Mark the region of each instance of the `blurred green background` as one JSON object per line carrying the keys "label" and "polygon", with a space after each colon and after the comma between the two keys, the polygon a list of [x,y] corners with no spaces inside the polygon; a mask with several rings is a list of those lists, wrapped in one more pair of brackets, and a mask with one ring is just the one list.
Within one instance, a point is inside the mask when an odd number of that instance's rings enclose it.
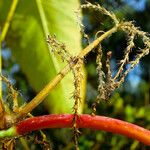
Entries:
{"label": "blurred green background", "polygon": [[[139,64],[135,69],[130,72],[126,79],[124,84],[117,90],[113,93],[111,99],[109,103],[103,102],[100,103],[97,109],[97,114],[116,118],[130,122],[144,127],[150,130],[150,66],[150,57],[146,56],[141,60]],[[120,20],[135,21],[135,25],[140,27],[142,30],[150,33],[150,21],[149,17],[150,11],[150,0],[115,0],[117,1],[109,0],[90,0],[91,3],[99,3],[107,9],[114,12]],[[105,131],[93,131],[83,129],[85,130],[81,130],[81,134],[79,138],[79,146],[81,150],[87,150],[85,149],[95,150],[104,150],[108,149],[115,150],[125,150],[129,149],[134,150],[145,150],[149,148],[140,143],[131,139],[122,136],[104,132]],[[22,70],[20,66],[15,59],[12,54],[11,47],[8,46],[6,41],[3,46],[2,53],[2,70],[4,75],[7,75],[18,91],[19,90],[20,94],[23,99],[30,100],[36,95],[35,89],[31,85],[27,77]],[[96,66],[95,62],[96,54],[93,52],[86,57],[85,62],[85,67],[87,74],[86,96],[85,100],[84,109],[84,113],[91,113],[91,106],[95,99],[96,99],[98,82],[97,81],[98,77],[96,73]],[[92,11],[83,10],[83,23],[85,26],[85,33],[89,35],[91,42],[95,38],[95,34],[98,30],[102,30],[106,31],[112,27],[111,21],[105,16]],[[111,68],[115,74],[119,60],[123,58],[123,51],[126,45],[127,40],[124,34],[119,32],[115,34],[111,37],[102,43],[104,54],[108,51],[113,51],[111,62]],[[73,143],[71,142],[72,134],[70,129],[60,129],[48,130],[43,131],[45,132],[50,142],[52,147],[57,150],[61,149],[66,150],[73,149]],[[38,115],[47,114],[49,110],[42,105],[41,105],[36,109],[34,110],[33,114]],[[32,149],[42,149],[42,145],[35,146],[32,142],[34,136],[27,139],[29,147],[32,147]],[[81,41],[83,49],[87,45],[86,41],[83,37]],[[142,43],[140,39],[136,39],[137,47],[142,47]],[[43,6],[46,7],[49,2],[45,0]],[[17,145],[18,149],[22,148],[18,140]],[[35,135],[40,134],[37,132],[33,132],[35,133],[29,135]],[[134,49],[131,58],[132,59],[135,52]],[[59,25],[62,29],[64,26]],[[80,36],[79,34],[79,39],[77,40],[79,43]],[[55,29],[51,32],[55,33]],[[84,4],[84,1],[79,2]],[[71,37],[74,37],[73,33]],[[63,35],[62,37],[59,39],[63,39]],[[6,90],[3,91],[5,94]]]}

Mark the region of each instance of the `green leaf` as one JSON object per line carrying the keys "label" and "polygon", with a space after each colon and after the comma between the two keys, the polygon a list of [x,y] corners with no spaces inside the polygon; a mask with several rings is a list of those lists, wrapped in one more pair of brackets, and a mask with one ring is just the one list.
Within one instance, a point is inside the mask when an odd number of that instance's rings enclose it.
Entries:
{"label": "green leaf", "polygon": [[[24,1],[20,0],[12,22],[11,27],[8,33],[6,40],[8,46],[12,49],[13,55],[17,61],[20,65],[22,70],[25,74],[29,82],[35,91],[39,92],[50,80],[52,80],[63,67],[65,64],[61,62],[60,58],[58,58],[51,53],[48,46],[46,41],[46,37],[48,33],[52,35],[55,34],[58,40],[66,44],[69,51],[72,55],[78,54],[81,49],[81,37],[76,21],[75,11],[79,8],[79,0],[67,0],[69,1],[61,0],[42,0],[42,4],[40,0],[26,0]],[[50,93],[45,102],[45,105],[50,112],[55,113],[68,113],[72,112],[73,103],[73,99],[69,98],[73,95],[74,86],[73,85],[73,77],[71,73],[69,73],[54,90]],[[0,3],[0,15],[4,11],[4,16],[0,19],[0,23],[3,24],[5,16],[9,10],[10,4],[7,0],[6,3],[2,0]],[[41,15],[40,9],[44,10],[43,11],[44,19]],[[84,94],[84,84],[83,89],[83,96]],[[82,110],[81,105],[80,110]]]}

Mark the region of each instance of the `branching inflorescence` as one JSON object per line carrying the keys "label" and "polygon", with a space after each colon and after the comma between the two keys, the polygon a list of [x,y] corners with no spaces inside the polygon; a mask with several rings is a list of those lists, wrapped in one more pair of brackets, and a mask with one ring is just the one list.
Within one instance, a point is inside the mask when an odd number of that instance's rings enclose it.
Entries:
{"label": "branching inflorescence", "polygon": [[78,112],[79,104],[81,101],[81,88],[83,76],[82,69],[83,63],[83,59],[81,58],[79,58],[75,56],[71,56],[71,54],[69,54],[69,53],[66,49],[65,45],[64,44],[59,42],[53,37],[48,36],[48,40],[47,40],[50,45],[52,49],[52,52],[56,53],[61,56],[62,60],[68,62],[68,63],[73,62],[73,63],[76,62],[75,66],[70,66],[70,68],[72,71],[74,78],[74,93],[73,97],[75,101],[74,102],[73,110],[74,114],[73,123],[74,139],[75,145],[77,150],[78,148],[77,137],[79,132],[77,128],[76,122],[78,117]]}
{"label": "branching inflorescence", "polygon": [[[148,55],[150,47],[150,38],[149,38],[147,33],[142,31],[137,27],[134,26],[133,22],[120,22],[113,12],[110,12],[105,9],[98,4],[99,5],[94,5],[88,2],[87,3],[87,4],[82,5],[81,8],[87,8],[95,10],[93,11],[98,11],[103,14],[108,16],[109,17],[113,20],[114,24],[117,28],[116,32],[120,30],[125,31],[123,32],[127,33],[127,40],[128,38],[127,46],[124,52],[124,57],[119,63],[120,65],[116,74],[114,75],[116,76],[112,76],[112,72],[110,66],[110,60],[112,52],[110,50],[107,54],[106,65],[107,71],[105,74],[102,67],[102,59],[103,53],[102,46],[100,46],[97,48],[98,50],[96,62],[97,64],[97,70],[99,78],[98,77],[99,82],[98,89],[99,94],[96,99],[96,102],[93,103],[93,116],[96,111],[96,104],[98,104],[100,100],[104,100],[107,101],[110,97],[114,90],[120,87],[120,86],[124,81],[125,78],[130,71],[131,70],[139,63],[140,59],[146,55]],[[141,37],[142,40],[145,45],[145,48],[144,48],[137,52],[137,53],[132,61],[129,60],[129,56],[135,46],[135,45],[134,41],[137,36]],[[124,69],[127,64],[129,65],[128,69],[126,70]],[[97,33],[101,32],[105,32],[103,31],[98,31]]]}
{"label": "branching inflorescence", "polygon": [[[93,103],[93,110],[92,115],[95,115],[96,110],[96,106],[100,101],[101,100],[105,100],[105,101],[109,100],[110,97],[112,93],[115,89],[119,88],[122,83],[123,83],[125,78],[130,71],[132,69],[138,64],[140,59],[149,53],[150,45],[150,40],[146,33],[142,31],[139,30],[139,28],[135,27],[133,23],[134,22],[120,22],[117,18],[114,13],[108,11],[104,8],[99,5],[94,5],[88,2],[88,3],[81,6],[82,9],[88,8],[93,10],[98,11],[103,14],[106,15],[112,19],[117,29],[116,31],[121,30],[127,33],[127,40],[128,38],[127,46],[124,52],[124,58],[120,61],[120,65],[118,70],[114,77],[113,75],[112,77],[112,72],[110,66],[110,61],[112,53],[110,50],[107,54],[106,65],[107,70],[105,74],[102,66],[102,60],[103,52],[101,44],[99,44],[93,48],[97,48],[97,60],[96,58],[98,77],[99,75],[98,81],[99,79],[98,91],[99,93],[96,99],[96,102]],[[79,65],[82,61],[82,59],[77,56],[76,59],[78,59],[76,65],[72,68],[74,76],[75,82],[75,89],[74,99],[75,97],[74,112],[75,117],[74,119],[76,123],[76,121],[78,103],[80,100],[79,93],[80,95],[80,88],[79,84],[80,82],[81,76],[79,72],[81,71]],[[135,46],[134,40],[136,36],[140,36],[145,44],[145,48],[141,49],[140,53],[138,52],[135,57],[132,61],[129,60],[129,56]],[[129,64],[129,68],[126,70],[124,69],[126,64]],[[82,23],[80,26],[82,27],[81,31],[84,32]],[[86,39],[87,36],[85,36],[87,34],[83,34],[83,35]]]}
{"label": "branching inflorescence", "polygon": [[[73,112],[72,123],[72,127],[74,131],[74,137],[76,149],[78,149],[77,143],[77,139],[79,123],[79,119],[80,115],[78,113],[78,109],[81,99],[81,85],[83,77],[82,67],[84,58],[87,54],[93,50],[97,50],[97,56],[96,60],[99,86],[98,84],[98,95],[93,105],[93,110],[92,115],[95,116],[96,111],[96,107],[100,100],[108,100],[115,89],[119,88],[122,83],[123,83],[125,78],[130,71],[132,69],[139,63],[140,59],[149,53],[150,45],[150,39],[146,33],[142,31],[138,28],[134,26],[133,22],[122,22],[117,18],[113,12],[109,12],[104,8],[99,5],[94,5],[88,2],[85,4],[81,5],[81,9],[92,9],[101,13],[109,17],[113,20],[114,27],[106,32],[102,31],[98,31],[97,34],[100,32],[103,34],[99,37],[98,37],[85,48],[76,56],[72,56],[66,48],[65,44],[61,43],[56,40],[56,36],[48,36],[47,42],[51,46],[52,52],[56,53],[61,56],[62,60],[67,62],[67,64],[57,75],[51,82],[46,85],[44,89],[39,92],[35,98],[25,105],[13,112],[13,115],[10,115],[11,119],[6,118],[6,125],[8,128],[7,121],[9,120],[9,126],[13,125],[13,123],[16,123],[23,118],[29,113],[38,105],[41,103],[48,94],[63,78],[71,69],[74,77],[74,85],[75,89],[74,94],[74,101]],[[116,74],[113,77],[110,65],[110,61],[112,53],[110,50],[107,54],[105,65],[106,70],[104,73],[103,64],[102,66],[103,49],[101,44],[103,40],[109,37],[115,32],[120,30],[126,33],[128,41],[127,42],[127,46],[124,51],[124,57],[119,63],[119,67]],[[137,51],[133,60],[129,60],[129,56],[135,46],[134,40],[138,36],[141,38],[144,44],[144,48]],[[10,89],[12,94],[16,93],[5,77],[1,76],[2,79],[8,84]],[[14,102],[14,108],[18,107],[16,100]],[[83,36],[88,39],[86,34],[83,33]],[[129,66],[126,70],[125,67],[128,64]],[[16,99],[17,95],[13,98]],[[80,30],[83,32],[83,29]],[[70,123],[69,126],[70,128]]]}
{"label": "branching inflorescence", "polygon": [[6,83],[8,87],[8,92],[9,92],[8,96],[10,96],[13,101],[13,111],[16,112],[17,112],[18,106],[18,100],[17,99],[18,95],[18,91],[14,89],[11,83],[10,82],[5,76],[1,75],[1,77],[2,81]]}

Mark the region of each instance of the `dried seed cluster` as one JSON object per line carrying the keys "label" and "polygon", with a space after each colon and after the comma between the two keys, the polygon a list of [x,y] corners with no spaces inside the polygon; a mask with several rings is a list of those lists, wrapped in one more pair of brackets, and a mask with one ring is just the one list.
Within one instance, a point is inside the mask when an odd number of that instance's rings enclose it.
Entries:
{"label": "dried seed cluster", "polygon": [[[150,44],[150,39],[147,33],[142,31],[137,27],[135,27],[133,22],[120,22],[113,12],[110,12],[105,9],[98,4],[96,5],[90,4],[92,3],[87,2],[87,3],[82,5],[81,8],[86,8],[91,9],[95,11],[98,11],[102,14],[106,15],[112,19],[116,27],[117,26],[119,31],[120,30],[121,30],[127,33],[127,40],[128,38],[127,46],[124,52],[124,57],[119,63],[119,68],[117,72],[113,78],[112,73],[110,66],[111,52],[108,52],[107,54],[106,65],[107,70],[104,74],[103,70],[105,70],[102,67],[102,57],[103,53],[102,48],[100,45],[97,49],[98,49],[96,62],[97,64],[98,79],[99,81],[98,90],[98,94],[95,102],[93,103],[92,108],[92,115],[95,115],[96,109],[97,104],[101,101],[99,100],[103,100],[107,101],[110,97],[114,90],[120,87],[120,86],[124,81],[125,78],[130,71],[132,69],[137,65],[142,57],[149,54]],[[130,61],[129,58],[129,56],[135,46],[134,40],[136,37],[137,36],[138,36],[142,38],[144,45],[145,43],[145,48],[144,48],[137,52],[137,53],[135,56],[134,60]],[[125,67],[128,63],[129,67],[127,70],[125,70]],[[97,37],[97,34],[99,34],[99,32],[104,32],[102,31],[98,31],[95,36]]]}
{"label": "dried seed cluster", "polygon": [[78,59],[77,63],[72,69],[72,70],[74,77],[74,88],[75,86],[74,95],[74,104],[73,108],[74,116],[73,123],[74,139],[76,149],[78,149],[78,143],[77,138],[78,140],[78,134],[80,133],[78,129],[76,124],[78,117],[78,111],[79,105],[81,102],[81,88],[83,76],[82,69],[83,63],[83,59],[79,58]]}
{"label": "dried seed cluster", "polygon": [[[119,63],[119,67],[117,72],[114,77],[113,75],[112,77],[112,71],[110,65],[110,61],[112,53],[110,50],[107,54],[105,65],[106,70],[105,73],[102,64],[102,60],[103,52],[101,44],[97,47],[97,56],[96,60],[98,77],[98,94],[95,102],[93,103],[92,108],[92,115],[95,115],[96,111],[96,107],[98,103],[102,100],[108,101],[111,95],[114,91],[115,89],[119,88],[122,83],[123,83],[125,78],[131,69],[132,69],[138,64],[140,59],[149,53],[150,45],[150,40],[147,34],[138,28],[134,26],[133,22],[120,22],[117,18],[114,13],[108,11],[104,8],[99,5],[94,5],[88,2],[85,4],[81,5],[81,9],[86,9],[84,8],[92,9],[110,17],[113,21],[115,26],[117,27],[117,30],[121,30],[127,33],[127,40],[128,38],[127,46],[124,52],[124,57]],[[76,64],[74,67],[70,66],[74,76],[74,85],[75,89],[74,94],[74,100],[73,113],[74,111],[73,126],[74,136],[75,148],[78,149],[78,144],[77,140],[79,131],[78,130],[76,124],[76,122],[78,118],[78,110],[79,104],[81,101],[81,85],[83,76],[82,74],[82,70],[81,68],[83,64],[83,59],[81,58],[71,56],[66,49],[65,45],[59,42],[54,38],[56,37],[52,37],[48,36],[48,42],[52,48],[52,51],[57,52],[61,57],[63,61],[66,60],[69,64],[73,63]],[[132,61],[129,60],[129,56],[135,46],[134,40],[136,36],[140,36],[145,44],[145,48],[140,50]],[[81,22],[81,19],[79,15],[80,13],[80,9],[76,12],[77,14],[77,20],[84,38],[86,38],[89,42],[89,37],[85,34],[84,30],[84,26]],[[131,65],[130,66],[127,70],[124,69],[127,64]],[[98,31],[95,36],[97,37],[98,34],[105,31]]]}
{"label": "dried seed cluster", "polygon": [[76,114],[77,114],[79,102],[81,102],[81,85],[83,77],[82,69],[83,63],[83,59],[79,58],[76,65],[72,68],[73,76],[74,74],[74,85],[75,89],[74,94],[75,103],[73,108],[75,113]]}
{"label": "dried seed cluster", "polygon": [[52,48],[52,52],[56,53],[60,56],[61,56],[62,61],[66,61],[69,62],[71,58],[71,54],[67,51],[65,44],[60,42],[57,40],[56,41],[56,36],[55,35],[53,36],[48,35],[47,41],[51,47]]}
{"label": "dried seed cluster", "polygon": [[81,34],[84,36],[82,37],[86,39],[88,44],[90,44],[90,40],[89,37],[85,32],[85,26],[83,25],[81,15],[80,17],[81,12],[81,8],[80,8],[74,13],[76,13],[77,21],[78,26],[79,24]]}
{"label": "dried seed cluster", "polygon": [[[87,8],[92,9],[106,15],[112,19],[117,30],[121,30],[127,33],[127,40],[128,38],[127,46],[124,52],[124,57],[121,61],[120,59],[119,68],[115,76],[112,76],[112,71],[110,65],[110,61],[112,53],[111,51],[108,52],[106,58],[105,66],[106,70],[104,73],[104,71],[102,63],[103,52],[102,48],[101,43],[96,47],[92,47],[97,49],[97,56],[96,60],[98,76],[98,94],[96,100],[93,104],[93,110],[92,114],[95,115],[96,111],[96,107],[98,103],[102,100],[108,101],[111,95],[114,91],[115,89],[119,88],[122,83],[123,83],[125,78],[130,71],[132,69],[137,65],[142,57],[149,54],[150,44],[150,39],[147,33],[142,31],[137,27],[134,26],[133,22],[120,22],[117,18],[114,13],[108,11],[104,8],[99,5],[94,5],[88,2],[86,3],[88,4],[84,4],[80,7],[83,8]],[[78,111],[79,105],[81,101],[81,87],[83,76],[82,68],[83,64],[83,58],[80,58],[80,55],[75,57],[70,54],[66,48],[65,44],[62,43],[56,40],[56,36],[48,36],[47,42],[48,42],[52,49],[52,52],[56,53],[60,55],[63,61],[67,61],[68,64],[70,64],[70,70],[71,68],[74,78],[74,86],[75,88],[73,98],[74,96],[74,100],[73,113],[74,113],[73,124],[74,139],[75,145],[76,150],[78,150],[78,136],[79,132],[77,127]],[[7,84],[9,91],[13,100],[13,112],[19,112],[19,108],[17,99],[18,93],[13,87],[7,78],[2,75],[1,74],[1,79]],[[145,47],[137,52],[133,60],[129,60],[129,56],[135,46],[134,40],[138,35],[143,41]],[[89,41],[89,40],[88,36],[84,33],[84,26],[81,22],[81,18],[77,15],[78,18],[79,24],[84,37]],[[47,143],[43,140],[41,144],[47,146]],[[96,38],[99,33],[104,32],[99,30],[96,34]],[[127,64],[130,66],[127,70],[124,69]],[[42,138],[45,139],[45,135],[41,132]],[[79,13],[76,14],[78,15]]]}
{"label": "dried seed cluster", "polygon": [[85,9],[89,8],[87,9],[92,9],[92,10],[100,12],[102,14],[106,15],[112,19],[116,26],[117,24],[118,26],[119,21],[113,12],[111,12],[107,10],[103,7],[98,4],[96,5],[94,5],[89,2],[88,2],[85,4],[81,5],[81,8]]}
{"label": "dried seed cluster", "polygon": [[105,90],[104,88],[105,84],[104,80],[105,76],[105,74],[102,69],[102,53],[103,55],[102,51],[102,47],[100,44],[99,47],[97,49],[97,56],[96,60],[97,68],[96,68],[98,75],[98,84],[99,82],[98,87],[98,94],[96,100],[92,105],[92,115],[95,115],[97,103],[98,105],[101,99],[102,100],[104,99],[105,101]]}
{"label": "dried seed cluster", "polygon": [[66,49],[66,46],[63,44],[57,41],[55,37],[52,37],[48,36],[48,42],[52,48],[52,52],[55,52],[60,55],[63,61],[65,60],[66,61],[70,64],[74,63],[75,65],[74,67],[70,66],[70,68],[72,71],[74,78],[74,88],[75,88],[73,96],[74,100],[73,113],[74,113],[73,124],[73,132],[74,138],[73,138],[75,145],[76,149],[78,149],[78,140],[77,142],[79,131],[76,125],[76,123],[78,116],[78,112],[79,104],[81,101],[81,87],[83,76],[82,69],[83,63],[83,59],[75,56],[71,56]]}
{"label": "dried seed cluster", "polygon": [[6,77],[1,74],[1,80],[6,83],[6,84],[8,88],[8,92],[9,90],[8,96],[10,96],[12,98],[13,102],[13,112],[16,112],[18,108],[18,100],[17,99],[18,95],[18,91],[16,91],[13,87],[11,83]]}
{"label": "dried seed cluster", "polygon": [[[149,38],[147,33],[142,31],[137,27],[134,26],[133,22],[124,22],[119,24],[119,29],[120,29],[127,33],[127,40],[128,38],[127,46],[124,52],[124,57],[119,63],[120,65],[118,70],[114,77],[112,76],[112,72],[110,66],[111,51],[107,53],[106,65],[107,71],[105,74],[102,70],[102,63],[100,57],[101,59],[102,53],[103,53],[102,50],[99,50],[101,54],[101,56],[99,53],[97,56],[97,65],[98,65],[97,69],[99,77],[99,81],[98,92],[100,93],[97,97],[96,103],[95,101],[93,104],[93,112],[92,114],[94,115],[96,111],[96,106],[99,102],[100,98],[102,100],[108,100],[115,89],[119,88],[124,81],[127,75],[139,62],[142,57],[149,54],[150,46],[150,38]],[[132,51],[132,49],[136,46],[134,42],[134,40],[136,37],[137,36],[141,37],[145,46],[143,49],[138,50],[134,57],[135,58],[131,61],[129,60],[129,56]],[[129,65],[129,68],[126,70],[124,69],[127,64]]]}
{"label": "dried seed cluster", "polygon": [[[2,81],[5,82],[8,88],[8,95],[12,98],[13,102],[13,106],[12,110],[13,108],[12,112],[11,109],[7,107],[7,109],[10,109],[5,111],[8,113],[7,111],[9,111],[11,113],[18,113],[21,108],[21,107],[19,108],[17,96],[18,96],[18,91],[16,91],[13,87],[13,86],[9,80],[4,76],[1,74],[0,76]],[[14,138],[10,140],[11,139],[5,139],[0,141],[2,144],[4,148],[9,149],[11,148],[9,147],[14,147],[15,143],[15,138],[19,138],[17,137]],[[40,132],[42,139],[43,139],[41,143],[38,143],[42,145],[43,143],[43,146],[46,146],[47,141],[46,136],[43,132],[43,131],[40,130]],[[32,114],[29,113],[28,115],[29,117],[33,117]],[[4,105],[6,105],[5,103]],[[5,110],[5,107],[4,108]]]}

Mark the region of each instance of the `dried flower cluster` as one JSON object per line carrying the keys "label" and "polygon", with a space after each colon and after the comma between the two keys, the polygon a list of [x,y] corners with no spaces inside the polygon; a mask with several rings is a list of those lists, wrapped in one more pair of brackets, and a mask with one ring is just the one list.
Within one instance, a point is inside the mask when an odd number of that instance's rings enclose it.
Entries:
{"label": "dried flower cluster", "polygon": [[98,91],[99,95],[98,93],[96,100],[93,104],[92,107],[92,111],[93,109],[92,115],[95,115],[97,103],[98,105],[101,99],[105,100],[106,99],[105,96],[105,92],[104,85],[105,87],[104,77],[105,79],[105,74],[102,69],[102,47],[100,44],[99,47],[97,49],[97,56],[96,60],[97,68],[96,68],[98,75],[98,83],[99,81],[98,87]]}
{"label": "dried flower cluster", "polygon": [[53,36],[48,35],[47,41],[49,44],[51,48],[52,52],[56,53],[60,56],[61,56],[62,61],[67,61],[68,63],[71,58],[71,54],[69,54],[68,50],[66,48],[65,44],[60,42],[57,40],[56,41],[56,36],[55,35]]}
{"label": "dried flower cluster", "polygon": [[[108,101],[111,95],[114,91],[115,89],[119,88],[122,83],[123,83],[125,78],[130,71],[132,69],[138,64],[140,59],[149,53],[150,45],[150,39],[146,33],[142,31],[138,28],[134,26],[133,22],[120,22],[117,18],[114,13],[108,11],[104,8],[99,5],[94,5],[88,2],[86,3],[88,4],[84,4],[80,7],[83,9],[87,8],[92,9],[95,11],[98,11],[103,14],[106,15],[112,19],[114,23],[118,30],[116,31],[121,30],[127,33],[127,40],[128,38],[127,46],[124,52],[124,57],[119,63],[119,67],[117,72],[114,77],[113,75],[112,77],[112,73],[110,65],[110,61],[112,53],[111,51],[108,52],[106,61],[105,66],[107,70],[106,72],[102,71],[104,70],[102,66],[102,60],[103,52],[101,44],[100,43],[97,47],[97,56],[96,60],[98,76],[98,83],[99,81],[98,90],[98,94],[95,102],[93,103],[92,108],[92,115],[95,115],[96,111],[96,107],[98,103],[102,100]],[[76,134],[78,133],[78,130],[75,123],[78,115],[77,111],[80,100],[81,86],[82,72],[81,68],[83,61],[82,59],[75,57],[74,58],[74,60],[78,60],[77,61],[75,67],[71,68],[74,75],[74,80],[75,80],[74,84],[75,88],[74,97],[75,101],[74,106],[73,108],[75,117],[74,118],[74,122],[73,126],[75,138],[74,137],[75,141],[76,148],[77,150],[77,138]],[[140,36],[145,44],[145,48],[138,51],[135,57],[132,61],[129,60],[129,56],[135,46],[134,39],[135,41],[136,36]],[[83,32],[83,37],[89,39],[87,35],[84,32],[84,25],[82,25],[82,23],[78,21],[81,29],[82,34]],[[125,67],[128,63],[129,67],[126,71]],[[73,60],[72,57],[68,57],[70,58],[69,62]],[[104,31],[99,31],[96,33],[103,32],[104,34]],[[78,15],[78,20],[81,18]],[[64,53],[60,51],[61,55]],[[64,50],[64,49],[62,51],[66,52]],[[79,14],[78,12],[77,15]]]}
{"label": "dried flower cluster", "polygon": [[74,13],[76,13],[77,19],[77,23],[79,26],[81,34],[83,37],[84,38],[86,39],[88,44],[90,44],[90,40],[89,37],[85,32],[85,27],[82,22],[82,17],[80,16],[81,12],[81,8],[80,8]]}
{"label": "dried flower cluster", "polygon": [[13,100],[13,112],[17,112],[18,108],[18,100],[17,99],[18,95],[18,91],[14,89],[11,83],[5,76],[1,75],[1,80],[6,83],[6,84],[8,88],[8,94],[9,92],[8,96]]}
{"label": "dried flower cluster", "polygon": [[50,45],[52,49],[52,52],[56,53],[60,55],[63,61],[65,60],[66,61],[70,64],[71,63],[75,63],[75,66],[70,66],[70,68],[72,71],[74,78],[74,90],[75,88],[73,96],[74,100],[73,113],[74,111],[73,125],[74,141],[76,149],[78,149],[78,144],[77,140],[79,132],[79,130],[77,128],[76,123],[78,116],[78,111],[79,105],[81,101],[81,88],[83,76],[82,69],[83,63],[83,59],[81,58],[79,58],[75,56],[71,56],[66,49],[66,46],[65,46],[61,43],[56,40],[56,38],[48,36],[48,40],[47,40]]}
{"label": "dried flower cluster", "polygon": [[[139,30],[139,28],[135,27],[132,22],[119,22],[117,18],[113,13],[108,11],[104,8],[99,5],[94,5],[88,2],[87,3],[87,4],[82,5],[81,8],[87,8],[92,9],[110,17],[118,28],[118,30],[122,30],[127,33],[128,42],[127,43],[127,47],[125,50],[124,54],[124,58],[120,61],[120,65],[118,70],[115,76],[113,78],[112,73],[110,66],[110,60],[112,53],[111,51],[107,53],[106,65],[107,71],[104,73],[102,65],[102,59],[103,53],[101,43],[97,48],[97,56],[96,61],[97,65],[98,79],[99,83],[98,88],[98,95],[95,102],[93,104],[93,111],[92,115],[95,115],[96,110],[96,106],[100,101],[101,100],[105,100],[105,101],[109,100],[110,97],[113,91],[119,87],[123,83],[125,78],[131,69],[133,69],[139,62],[141,58],[149,53],[150,45],[150,40],[146,33],[142,31]],[[73,124],[75,145],[77,150],[77,136],[78,130],[76,127],[76,122],[78,115],[78,109],[79,103],[81,99],[81,89],[82,71],[81,69],[83,61],[81,58],[73,57],[69,54],[69,60],[67,60],[67,62],[75,60],[77,60],[75,66],[71,68],[74,75],[74,84],[75,88],[74,97],[75,100],[73,109],[74,111],[74,119]],[[140,51],[140,53],[138,52],[133,61],[129,61],[129,55],[135,45],[134,40],[136,36],[141,36],[145,45],[145,48]],[[60,54],[63,59],[66,58],[66,54],[68,57],[68,51],[65,50],[65,46],[63,46],[56,41],[56,40],[49,38],[49,41],[48,41],[51,45],[53,49],[55,49],[58,54]],[[83,37],[88,39],[88,37],[84,32],[84,27],[81,22],[78,21],[81,28],[81,32],[83,33]],[[130,67],[126,70],[123,69],[126,64],[130,64]],[[78,15],[78,20],[80,20],[80,18]],[[77,15],[79,14],[78,12]]]}
{"label": "dried flower cluster", "polygon": [[[124,57],[119,63],[119,68],[117,72],[113,78],[112,73],[110,66],[110,60],[112,53],[113,52],[108,52],[107,54],[106,65],[107,71],[105,74],[102,67],[102,58],[103,54],[102,47],[100,46],[96,49],[98,49],[96,63],[97,63],[98,81],[99,79],[98,92],[99,93],[95,101],[92,106],[93,111],[92,114],[95,115],[96,110],[96,106],[100,101],[101,100],[105,100],[105,101],[109,100],[110,97],[114,90],[120,87],[120,86],[124,81],[125,78],[130,71],[139,63],[140,59],[146,55],[148,55],[150,47],[150,38],[149,38],[147,33],[142,31],[137,27],[134,26],[133,22],[120,22],[113,12],[110,12],[105,9],[98,4],[96,5],[90,4],[92,3],[87,2],[87,4],[82,5],[81,8],[86,8],[91,9],[95,11],[98,11],[103,14],[106,15],[112,19],[115,25],[118,29],[116,30],[121,30],[127,33],[127,40],[128,38],[127,46],[124,52]],[[145,48],[142,49],[137,51],[137,53],[132,61],[129,61],[129,56],[135,46],[135,45],[134,41],[137,36],[141,37],[142,40],[145,45]],[[128,63],[129,66],[127,70],[125,70],[125,67]],[[100,32],[105,32],[103,31],[98,31],[97,34]]]}
{"label": "dried flower cluster", "polygon": [[81,89],[83,76],[82,69],[83,63],[83,59],[79,58],[77,63],[72,69],[72,70],[74,77],[74,88],[75,86],[74,96],[73,96],[75,101],[74,104],[73,108],[74,114],[73,126],[74,134],[74,140],[76,149],[78,149],[78,144],[77,140],[78,134],[79,132],[77,128],[76,123],[78,116],[78,111],[79,105],[81,102]]}
{"label": "dried flower cluster", "polygon": [[[1,79],[5,84],[6,82],[6,84],[8,88],[8,93],[10,94],[8,94],[13,101],[12,111],[8,105],[7,108],[2,108],[4,109],[4,114],[9,112],[10,114],[17,113],[20,111],[18,110],[22,108],[20,107],[19,109],[18,101],[17,96],[18,98],[18,91],[14,89],[13,85],[12,84],[7,78],[8,77],[6,77],[2,75],[0,75]],[[12,149],[10,148],[14,147],[15,143],[15,138],[11,139],[5,139],[0,141],[0,143],[2,143],[4,149]],[[50,148],[50,144],[48,144],[46,137],[46,136],[43,131],[40,130],[40,133],[42,140],[38,140],[37,138],[36,136],[35,141],[36,142],[38,141],[38,145],[39,144],[43,145],[44,148],[46,146],[47,147],[49,146]],[[33,117],[33,115],[29,113],[28,112],[28,117]],[[6,107],[7,104],[5,102],[5,107]],[[5,110],[6,109],[8,110]]]}
{"label": "dried flower cluster", "polygon": [[119,21],[113,12],[111,12],[107,10],[103,7],[98,4],[96,5],[94,5],[89,2],[88,2],[85,4],[81,5],[82,10],[83,9],[88,9],[86,8],[91,9],[92,9],[92,10],[100,12],[100,13],[110,17],[113,21],[115,24],[116,26],[119,22]]}

